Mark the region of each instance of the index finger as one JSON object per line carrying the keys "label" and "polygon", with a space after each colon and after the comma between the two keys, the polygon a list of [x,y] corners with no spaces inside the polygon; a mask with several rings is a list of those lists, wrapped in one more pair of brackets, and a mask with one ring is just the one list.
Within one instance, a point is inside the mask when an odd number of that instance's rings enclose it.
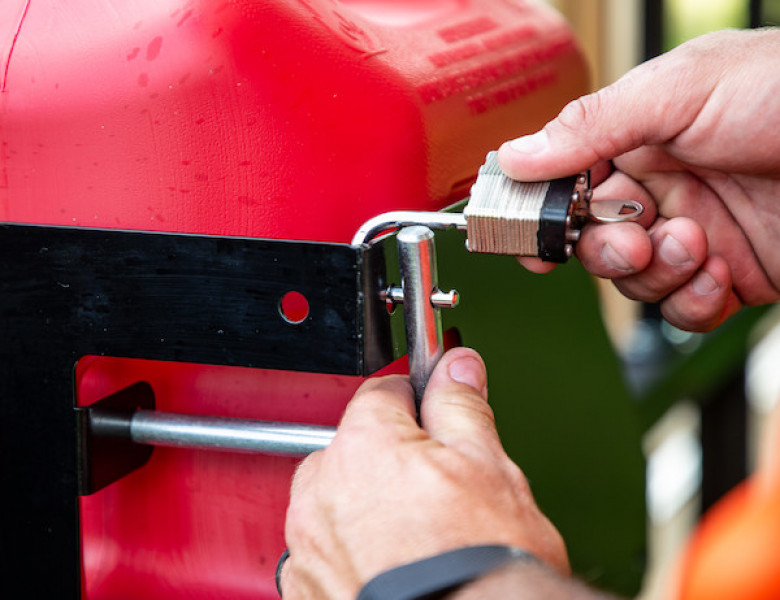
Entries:
{"label": "index finger", "polygon": [[391,436],[397,439],[418,437],[422,432],[417,422],[413,391],[407,377],[396,375],[372,378],[364,382],[355,394],[346,409],[336,434],[336,440],[345,433],[362,430],[373,436]]}
{"label": "index finger", "polygon": [[538,132],[506,143],[499,148],[498,161],[502,169],[512,178],[527,181],[535,181],[566,176],[583,171],[645,145],[660,144],[672,139],[692,123],[709,96],[713,83],[706,70],[693,68],[685,51],[674,51],[636,67],[614,84],[575,100],[566,105],[559,115]]}

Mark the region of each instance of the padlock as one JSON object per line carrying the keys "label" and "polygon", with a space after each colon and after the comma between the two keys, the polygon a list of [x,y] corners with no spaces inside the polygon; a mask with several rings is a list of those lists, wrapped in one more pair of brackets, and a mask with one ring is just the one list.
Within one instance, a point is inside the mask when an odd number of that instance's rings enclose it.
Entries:
{"label": "padlock", "polygon": [[539,182],[520,182],[507,177],[499,167],[495,151],[487,155],[485,164],[480,168],[477,180],[471,190],[471,197],[463,212],[467,226],[468,247],[471,252],[538,257],[545,261],[564,262],[573,254],[574,246],[579,239],[583,225],[589,220],[596,222],[630,221],[638,219],[643,211],[642,205],[636,201],[606,200],[591,204],[592,193],[589,173]]}

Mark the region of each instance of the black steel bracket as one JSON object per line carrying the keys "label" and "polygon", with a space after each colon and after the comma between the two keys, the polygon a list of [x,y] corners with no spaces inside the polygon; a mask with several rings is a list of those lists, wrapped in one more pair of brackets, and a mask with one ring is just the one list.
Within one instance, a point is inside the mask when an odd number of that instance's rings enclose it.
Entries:
{"label": "black steel bracket", "polygon": [[[81,592],[77,495],[99,484],[99,471],[79,472],[78,442],[83,439],[84,415],[74,411],[74,365],[83,356],[94,355],[366,376],[394,359],[389,317],[379,292],[387,286],[382,243],[364,249],[338,244],[8,224],[0,227],[0,380],[2,467],[5,512],[0,533],[1,572],[6,581],[28,572],[32,557],[46,577],[25,577],[28,595],[35,597],[78,597]],[[296,326],[280,315],[280,299],[289,291],[299,291],[309,302],[309,316]]]}

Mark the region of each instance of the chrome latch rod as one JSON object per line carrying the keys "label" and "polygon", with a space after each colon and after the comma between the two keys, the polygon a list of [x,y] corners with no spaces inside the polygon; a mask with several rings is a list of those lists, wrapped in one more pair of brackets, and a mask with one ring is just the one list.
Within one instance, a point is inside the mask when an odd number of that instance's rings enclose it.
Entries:
{"label": "chrome latch rod", "polygon": [[335,434],[335,427],[290,423],[272,422],[237,418],[187,415],[150,410],[138,410],[131,413],[97,408],[90,411],[90,429],[94,436],[121,438],[140,444],[155,446],[261,454],[277,456],[305,456],[328,445]]}

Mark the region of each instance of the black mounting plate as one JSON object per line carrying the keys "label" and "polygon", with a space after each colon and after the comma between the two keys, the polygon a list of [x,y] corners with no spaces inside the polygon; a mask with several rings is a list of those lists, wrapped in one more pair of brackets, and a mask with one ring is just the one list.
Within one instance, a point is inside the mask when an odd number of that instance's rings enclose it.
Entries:
{"label": "black mounting plate", "polygon": [[[367,375],[393,360],[389,317],[378,292],[385,287],[385,261],[381,243],[365,249],[339,244],[12,224],[0,225],[0,379],[2,466],[5,514],[0,533],[0,572],[6,581],[23,578],[29,597],[80,597],[80,568],[77,496],[79,491],[78,422],[84,420],[74,410],[74,365],[85,354],[351,375]],[[284,294],[294,289],[308,298],[309,316],[296,326],[281,317],[279,303]]]}

